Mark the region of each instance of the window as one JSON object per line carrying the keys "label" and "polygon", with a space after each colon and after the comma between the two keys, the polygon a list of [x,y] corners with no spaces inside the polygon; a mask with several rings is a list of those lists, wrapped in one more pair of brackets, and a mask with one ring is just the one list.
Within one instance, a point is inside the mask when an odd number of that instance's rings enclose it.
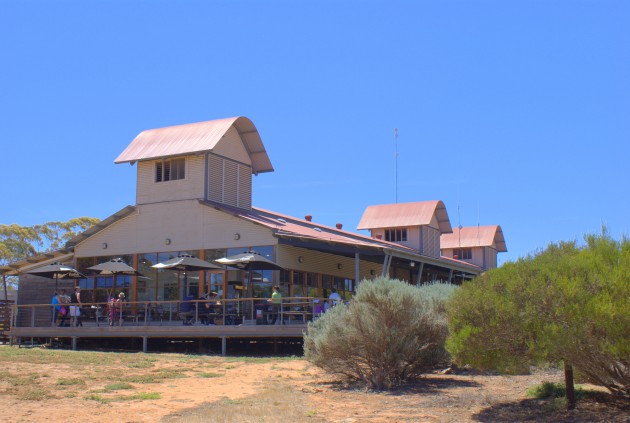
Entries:
{"label": "window", "polygon": [[165,160],[156,163],[155,182],[160,182],[167,181],[185,179],[185,158],[180,158],[176,159]]}
{"label": "window", "polygon": [[400,242],[407,241],[407,229],[405,228],[398,228],[394,229],[386,229],[385,232],[385,239],[386,241],[395,242]]}
{"label": "window", "polygon": [[459,249],[454,249],[453,252],[453,258],[461,260],[471,260],[472,258],[472,249],[470,248],[461,248]]}

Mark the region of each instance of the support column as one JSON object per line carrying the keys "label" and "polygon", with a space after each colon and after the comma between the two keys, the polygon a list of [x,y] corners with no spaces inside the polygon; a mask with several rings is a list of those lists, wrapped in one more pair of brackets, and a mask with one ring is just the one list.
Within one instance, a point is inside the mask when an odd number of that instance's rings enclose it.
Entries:
{"label": "support column", "polygon": [[384,260],[381,276],[385,277],[386,276],[389,274],[389,270],[391,262],[392,256],[391,254],[386,254]]}
{"label": "support column", "polygon": [[77,338],[78,337],[74,336],[72,337],[71,338],[71,347],[73,351],[77,351]]}
{"label": "support column", "polygon": [[424,262],[421,262],[418,270],[417,279],[417,285],[420,286],[421,284],[421,280],[424,264]]}
{"label": "support column", "polygon": [[[199,298],[204,294],[209,291],[206,286],[206,274],[204,271],[200,271],[199,274],[199,287],[198,298]],[[199,259],[205,261],[205,249],[200,249],[199,252]]]}
{"label": "support column", "polygon": [[453,269],[450,269],[448,280],[448,283],[451,284],[452,282]]}
{"label": "support column", "polygon": [[[133,275],[132,278],[131,297],[131,301],[133,302],[137,302],[138,300],[137,287],[138,279],[137,275]],[[138,254],[134,254],[132,260],[132,267],[137,270],[138,268]],[[138,304],[134,304],[134,312],[135,310],[135,306]]]}
{"label": "support column", "polygon": [[221,337],[221,344],[222,344],[221,348],[222,352],[222,356],[226,356],[227,344],[227,338],[225,337]]}
{"label": "support column", "polygon": [[147,336],[143,336],[142,338],[143,344],[143,353],[147,353],[148,349],[148,338]]}
{"label": "support column", "polygon": [[358,252],[356,252],[355,255],[355,284],[354,289],[356,290],[357,287],[360,281],[360,256]]}

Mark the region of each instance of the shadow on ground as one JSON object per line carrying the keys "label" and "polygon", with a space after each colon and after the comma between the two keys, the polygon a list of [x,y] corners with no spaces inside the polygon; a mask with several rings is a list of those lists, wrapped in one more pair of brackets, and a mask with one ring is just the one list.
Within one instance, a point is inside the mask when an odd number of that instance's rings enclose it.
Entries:
{"label": "shadow on ground", "polygon": [[[428,376],[412,383],[406,384],[396,388],[386,391],[390,395],[395,396],[415,394],[434,394],[444,390],[448,390],[454,388],[466,388],[481,387],[482,385],[474,381],[452,378],[447,379],[435,378]],[[355,391],[359,390],[366,391],[365,384],[361,383],[346,383],[339,381],[329,381],[327,382],[317,382],[318,385],[327,387],[330,389],[338,391]]]}
{"label": "shadow on ground", "polygon": [[473,421],[484,422],[557,422],[563,423],[584,422],[630,422],[630,404],[616,398],[611,395],[602,393],[593,398],[584,399],[579,401],[575,410],[568,411],[564,407],[563,399],[528,399],[515,402],[496,404],[483,410],[472,416]]}

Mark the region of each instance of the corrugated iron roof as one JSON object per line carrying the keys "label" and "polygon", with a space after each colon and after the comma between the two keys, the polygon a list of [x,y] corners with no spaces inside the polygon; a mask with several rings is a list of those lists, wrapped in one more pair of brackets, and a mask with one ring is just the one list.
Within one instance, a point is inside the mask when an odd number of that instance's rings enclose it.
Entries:
{"label": "corrugated iron roof", "polygon": [[[254,207],[250,211],[204,201],[200,202],[236,216],[267,227],[274,230],[279,237],[344,244],[349,246],[373,248],[391,251],[396,251],[400,254],[411,256],[421,256],[417,250],[397,243],[381,240],[335,228],[294,217]],[[463,268],[479,270],[478,266],[461,261],[444,257],[434,257],[422,256],[422,259],[418,258],[419,262],[428,260],[437,262],[444,261],[451,263],[456,263]]]}
{"label": "corrugated iron roof", "polygon": [[501,227],[498,225],[491,225],[487,226],[454,228],[453,233],[441,235],[440,242],[442,249],[462,248],[466,248],[482,246],[482,247],[495,245],[498,252],[507,252],[506,245]]}
{"label": "corrugated iron roof", "polygon": [[258,132],[252,121],[245,117],[232,117],[223,119],[145,130],[138,135],[116,159],[114,163],[124,163],[212,151],[220,140],[233,125],[237,130],[251,159],[253,173],[272,172],[273,168]]}
{"label": "corrugated iron roof", "polygon": [[444,203],[438,199],[433,201],[389,204],[383,205],[375,205],[367,207],[358,225],[357,229],[373,229],[386,228],[407,227],[427,225],[431,223],[433,216],[436,216],[441,234],[453,232],[450,222]]}

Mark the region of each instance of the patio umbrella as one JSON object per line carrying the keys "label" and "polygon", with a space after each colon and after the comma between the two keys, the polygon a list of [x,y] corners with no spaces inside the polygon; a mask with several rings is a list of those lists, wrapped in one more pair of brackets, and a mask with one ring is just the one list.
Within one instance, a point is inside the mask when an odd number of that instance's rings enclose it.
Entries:
{"label": "patio umbrella", "polygon": [[53,279],[55,279],[55,291],[59,290],[58,289],[58,279],[70,279],[85,278],[85,275],[82,274],[77,270],[70,266],[56,262],[48,265],[25,272],[25,273],[32,274]]}
{"label": "patio umbrella", "polygon": [[254,269],[259,270],[285,270],[281,266],[254,251],[248,251],[243,253],[214,260],[218,263],[238,268],[238,269],[250,271]]}
{"label": "patio umbrella", "polygon": [[169,269],[184,272],[184,278],[185,290],[187,287],[187,277],[186,272],[193,271],[215,270],[219,269],[223,270],[223,268],[203,260],[197,258],[189,254],[181,254],[177,257],[169,260],[152,266],[153,268],[162,269]]}
{"label": "patio umbrella", "polygon": [[285,269],[274,262],[261,255],[255,251],[247,251],[240,254],[230,256],[215,260],[216,263],[231,266],[239,269],[248,271],[248,277],[249,283],[247,288],[248,290],[248,294],[251,294],[252,282],[251,284],[252,270],[283,270]]}
{"label": "patio umbrella", "polygon": [[127,264],[120,258],[114,258],[109,261],[105,262],[99,264],[88,268],[90,270],[98,271],[100,275],[113,275],[113,281],[112,292],[115,292],[116,288],[116,281],[117,275],[145,276],[136,270],[131,266]]}

